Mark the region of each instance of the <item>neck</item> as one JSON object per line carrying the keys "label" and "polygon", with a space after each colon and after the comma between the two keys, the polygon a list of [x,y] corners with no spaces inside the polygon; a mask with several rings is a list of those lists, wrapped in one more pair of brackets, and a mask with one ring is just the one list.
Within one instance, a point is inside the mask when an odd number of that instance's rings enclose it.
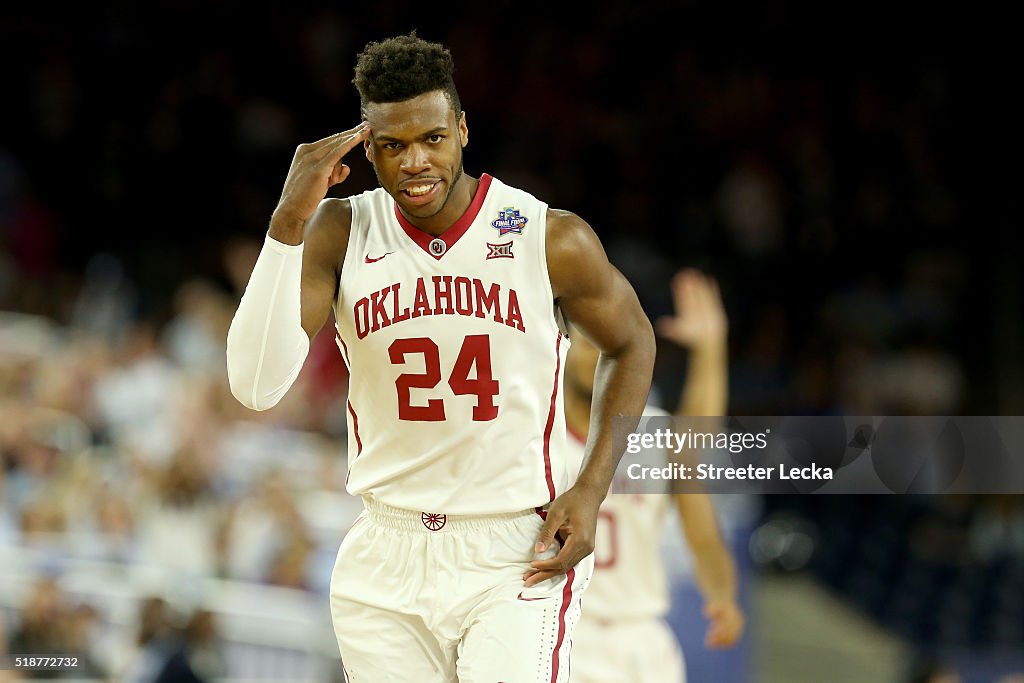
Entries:
{"label": "neck", "polygon": [[407,220],[418,229],[434,236],[439,236],[463,216],[468,209],[479,186],[479,179],[460,173],[460,177],[456,182],[442,210],[432,216],[425,218],[414,217],[402,212]]}
{"label": "neck", "polygon": [[585,438],[589,432],[591,409],[591,399],[581,391],[572,387],[567,384],[565,388],[564,407],[567,426],[571,431]]}

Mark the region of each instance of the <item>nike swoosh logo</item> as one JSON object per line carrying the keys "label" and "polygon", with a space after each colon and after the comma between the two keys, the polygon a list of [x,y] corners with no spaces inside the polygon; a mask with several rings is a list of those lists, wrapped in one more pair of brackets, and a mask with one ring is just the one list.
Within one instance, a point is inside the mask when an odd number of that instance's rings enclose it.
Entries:
{"label": "nike swoosh logo", "polygon": [[365,259],[365,263],[369,264],[379,261],[389,255],[395,252],[388,252],[377,258],[372,258],[366,253]]}
{"label": "nike swoosh logo", "polygon": [[523,596],[522,591],[517,597],[518,600],[525,601],[533,601],[551,599],[551,596],[540,597],[536,597],[532,598],[526,597]]}

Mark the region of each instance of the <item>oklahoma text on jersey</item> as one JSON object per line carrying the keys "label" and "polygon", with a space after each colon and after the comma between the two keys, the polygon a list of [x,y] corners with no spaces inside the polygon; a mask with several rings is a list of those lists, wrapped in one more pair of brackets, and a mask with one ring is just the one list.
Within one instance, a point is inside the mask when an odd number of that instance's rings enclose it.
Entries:
{"label": "oklahoma text on jersey", "polygon": [[[547,204],[484,173],[467,212],[439,236],[427,234],[410,223],[382,187],[350,198],[351,226],[335,304],[339,348],[350,370],[347,406],[349,443],[348,492],[397,508],[447,516],[501,514],[542,507],[566,490],[569,478],[562,397],[563,368],[568,345],[563,318],[552,291],[546,260]],[[529,227],[508,240],[508,257],[492,259],[494,232],[491,222],[510,206]]]}
{"label": "oklahoma text on jersey", "polygon": [[422,276],[417,278],[414,293],[402,293],[401,283],[393,283],[358,300],[353,307],[353,316],[357,335],[360,340],[370,334],[392,325],[423,316],[436,315],[474,316],[478,318],[491,317],[494,322],[526,332],[515,289],[509,288],[503,290],[499,284],[491,283],[486,286],[480,279],[461,276],[443,275],[433,275],[429,285]]}

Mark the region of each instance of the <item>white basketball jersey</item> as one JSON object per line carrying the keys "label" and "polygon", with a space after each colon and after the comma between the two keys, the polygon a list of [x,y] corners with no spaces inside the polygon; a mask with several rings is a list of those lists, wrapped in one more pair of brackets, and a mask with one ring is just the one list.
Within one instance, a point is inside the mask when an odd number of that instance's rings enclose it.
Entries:
{"label": "white basketball jersey", "polygon": [[351,197],[352,225],[336,305],[339,345],[350,371],[348,411],[349,441],[349,492],[404,509],[451,514],[488,514],[514,511],[545,505],[566,489],[568,478],[562,390],[563,363],[569,343],[562,330],[549,279],[545,252],[546,204],[485,174],[466,213],[437,239],[417,229],[400,214],[392,197],[382,188]]}
{"label": "white basketball jersey", "polygon": [[[668,613],[669,605],[668,585],[659,548],[663,527],[670,505],[670,494],[632,493],[629,478],[615,476],[610,493],[600,507],[595,544],[595,569],[585,597],[584,620],[594,618],[607,621],[661,617]],[[573,483],[583,463],[585,439],[582,435],[571,434],[569,438],[571,477]],[[666,415],[663,411],[647,408],[644,415]]]}

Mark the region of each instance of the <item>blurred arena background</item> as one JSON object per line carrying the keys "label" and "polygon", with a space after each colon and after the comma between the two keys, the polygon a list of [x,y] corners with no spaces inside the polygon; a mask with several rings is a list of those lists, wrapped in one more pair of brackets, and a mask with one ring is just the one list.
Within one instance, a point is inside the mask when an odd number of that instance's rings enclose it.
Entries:
{"label": "blurred arena background", "polygon": [[[963,128],[972,82],[957,49],[956,16],[910,9],[719,3],[599,3],[575,14],[502,1],[463,6],[391,1],[332,5],[299,1],[286,5],[165,1],[3,9],[5,120],[0,166],[0,653],[75,652],[87,663],[76,676],[143,681],[170,659],[190,658],[209,680],[341,680],[325,595],[334,553],[361,504],[345,494],[345,373],[330,333],[320,335],[299,383],[282,405],[264,414],[246,412],[227,393],[224,338],[296,146],[358,123],[358,103],[350,71],[364,42],[415,28],[451,47],[472,137],[464,162],[468,173],[490,172],[590,221],[654,318],[670,311],[668,280],[679,266],[697,266],[720,279],[731,321],[732,414],[1020,414],[1024,405],[1024,282],[1005,216],[984,221],[970,210],[968,189],[979,184],[971,147],[995,135]],[[750,631],[737,651],[704,651],[698,603],[674,530],[666,533],[665,552],[674,580],[673,624],[684,643],[691,681],[830,682],[1021,681],[1024,667],[1024,511],[1020,497],[768,497],[720,499],[721,518],[741,563]],[[655,395],[671,408],[685,372],[685,357],[667,344],[659,350]],[[370,166],[356,158],[344,195],[374,186]]]}

